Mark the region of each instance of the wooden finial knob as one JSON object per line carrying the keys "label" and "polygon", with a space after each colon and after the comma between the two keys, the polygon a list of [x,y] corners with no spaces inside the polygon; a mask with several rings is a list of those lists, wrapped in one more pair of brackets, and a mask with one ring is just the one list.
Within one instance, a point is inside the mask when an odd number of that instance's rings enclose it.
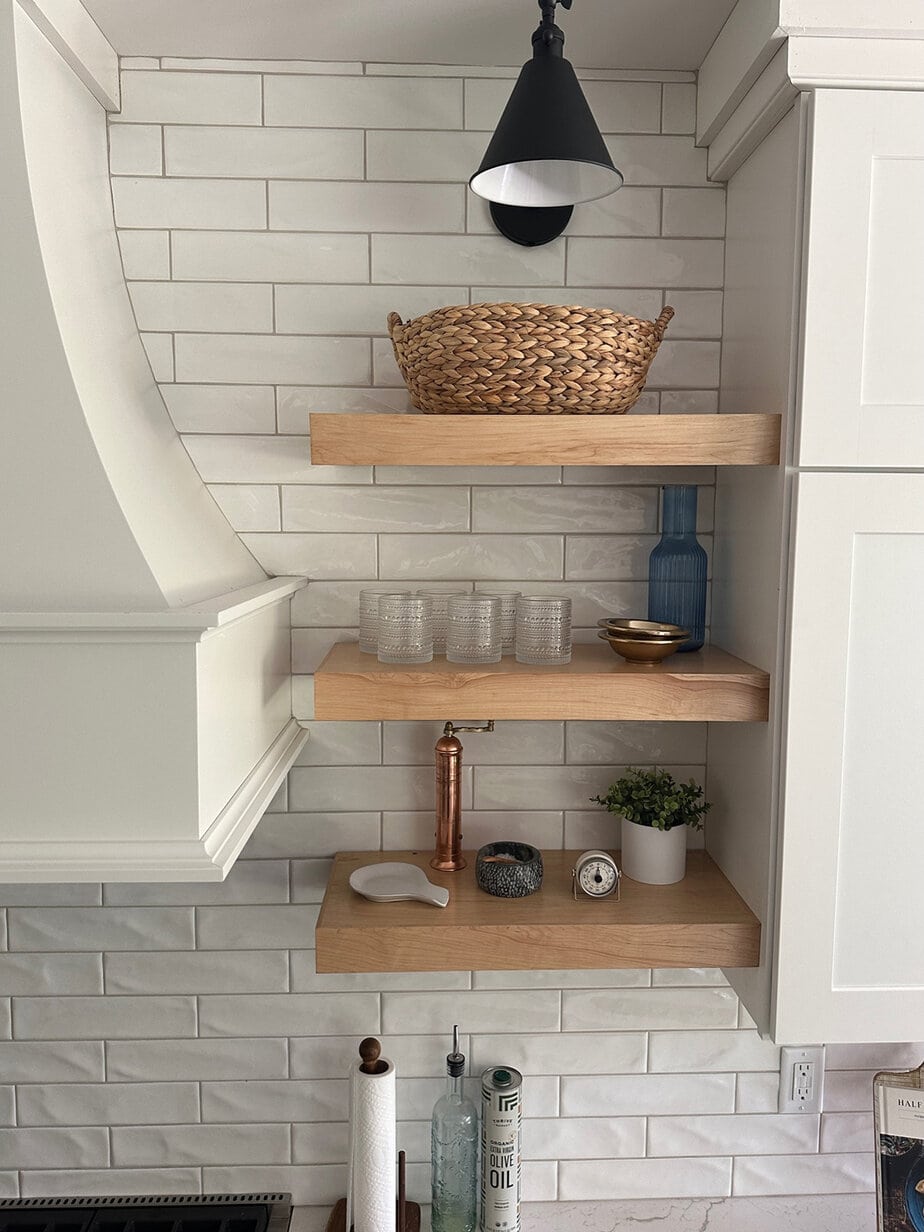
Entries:
{"label": "wooden finial knob", "polygon": [[379,1060],[381,1052],[381,1045],[379,1040],[373,1037],[367,1037],[360,1042],[359,1053],[362,1059],[361,1072],[369,1074],[375,1074],[383,1072],[387,1067],[386,1063]]}

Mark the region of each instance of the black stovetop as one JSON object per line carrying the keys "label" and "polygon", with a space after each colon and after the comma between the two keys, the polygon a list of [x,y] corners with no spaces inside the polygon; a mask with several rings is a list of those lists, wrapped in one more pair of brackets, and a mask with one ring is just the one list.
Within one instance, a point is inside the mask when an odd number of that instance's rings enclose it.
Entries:
{"label": "black stovetop", "polygon": [[0,1199],[0,1232],[288,1232],[291,1210],[291,1195],[287,1193],[252,1193],[248,1194],[213,1195],[79,1197]]}

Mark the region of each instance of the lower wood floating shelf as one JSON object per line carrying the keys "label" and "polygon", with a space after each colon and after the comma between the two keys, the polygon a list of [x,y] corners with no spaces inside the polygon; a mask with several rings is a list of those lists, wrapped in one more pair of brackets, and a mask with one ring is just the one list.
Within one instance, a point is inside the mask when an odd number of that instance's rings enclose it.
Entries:
{"label": "lower wood floating shelf", "polygon": [[335,644],[314,675],[316,720],[395,720],[469,718],[563,720],[583,719],[610,720],[765,721],[768,717],[769,674],[714,647],[674,656],[659,664],[645,665],[623,661],[601,643],[575,646],[571,663],[561,667],[536,667],[518,663],[510,654],[494,665],[458,665],[440,656],[423,665],[382,664],[374,655],[362,653],[355,642]]}
{"label": "lower wood floating shelf", "polygon": [[[719,967],[754,967],[759,963],[760,924],[706,852],[689,852],[686,878],[673,886],[650,886],[623,878],[621,901],[572,899],[571,870],[577,851],[543,852],[545,871],[542,889],[528,898],[508,900],[491,897],[478,889],[474,879],[474,853],[467,853],[468,868],[450,875],[429,869],[430,852],[383,852],[339,853],[335,859],[316,929],[316,964],[318,973],[477,970],[533,970]],[[347,884],[351,872],[364,864],[399,860],[421,866],[433,882],[450,889],[450,902],[444,910],[417,902],[373,903],[356,894]]]}

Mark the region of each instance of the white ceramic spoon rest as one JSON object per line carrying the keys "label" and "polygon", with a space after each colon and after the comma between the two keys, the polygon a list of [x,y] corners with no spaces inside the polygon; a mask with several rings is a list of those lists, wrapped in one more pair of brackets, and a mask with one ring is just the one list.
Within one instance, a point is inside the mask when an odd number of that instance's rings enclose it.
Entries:
{"label": "white ceramic spoon rest", "polygon": [[449,903],[449,891],[430,882],[423,870],[416,866],[406,863],[385,862],[363,866],[353,871],[349,878],[349,884],[354,891],[374,902],[389,902],[405,900],[415,900],[443,908]]}

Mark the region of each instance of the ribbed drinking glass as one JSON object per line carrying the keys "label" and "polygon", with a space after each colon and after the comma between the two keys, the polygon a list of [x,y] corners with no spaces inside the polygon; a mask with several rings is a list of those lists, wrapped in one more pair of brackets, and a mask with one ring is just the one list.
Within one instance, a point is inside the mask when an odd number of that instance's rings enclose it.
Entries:
{"label": "ribbed drinking glass", "polygon": [[690,630],[691,636],[679,649],[683,652],[698,650],[704,644],[707,588],[707,554],[696,538],[697,489],[696,485],[667,485],[663,489],[662,537],[649,556],[648,619],[678,625]]}
{"label": "ribbed drinking glass", "polygon": [[501,603],[500,610],[502,649],[503,654],[513,653],[515,646],[516,612],[516,600],[521,597],[521,592],[488,588],[479,590],[477,593],[499,598]]}
{"label": "ribbed drinking glass", "polygon": [[570,662],[572,651],[571,620],[571,600],[565,597],[539,596],[521,596],[516,603],[516,661],[533,665],[562,665]]}
{"label": "ribbed drinking glass", "polygon": [[477,593],[450,596],[448,610],[446,657],[450,662],[467,664],[499,662],[502,655],[502,646],[500,612],[501,602],[498,598]]}
{"label": "ribbed drinking glass", "polygon": [[360,591],[359,606],[359,649],[365,653],[376,654],[378,647],[378,610],[379,600],[383,594],[398,595],[408,594],[409,592],[384,587],[380,589],[369,588]]}
{"label": "ribbed drinking glass", "polygon": [[462,591],[442,591],[431,589],[418,589],[417,594],[430,597],[433,604],[433,647],[434,653],[445,653],[448,616],[448,602],[450,597],[467,593]]}
{"label": "ribbed drinking glass", "polygon": [[408,594],[398,595],[385,594],[379,596],[378,613],[378,660],[387,663],[426,663],[431,661],[433,656],[432,603],[429,597]]}

